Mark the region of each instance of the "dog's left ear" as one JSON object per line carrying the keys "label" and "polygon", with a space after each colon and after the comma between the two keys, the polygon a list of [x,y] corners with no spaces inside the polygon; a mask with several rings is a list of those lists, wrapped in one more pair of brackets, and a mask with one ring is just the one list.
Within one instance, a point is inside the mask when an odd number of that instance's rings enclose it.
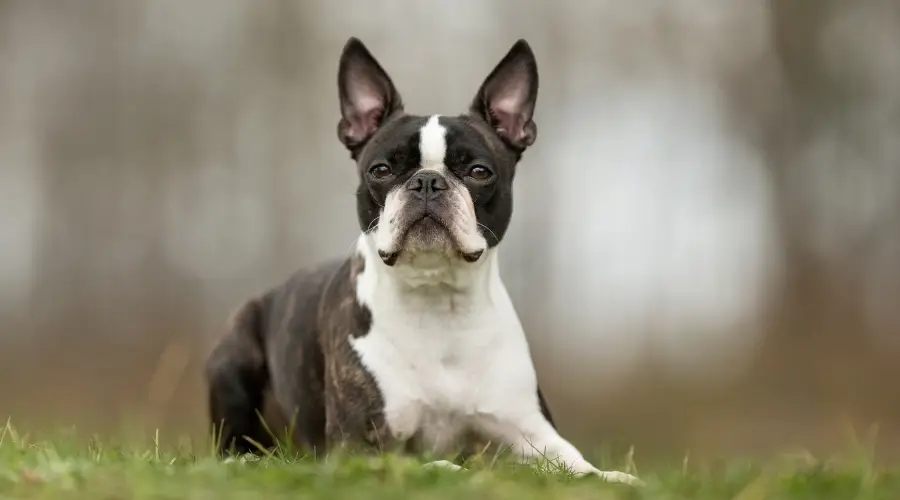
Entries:
{"label": "dog's left ear", "polygon": [[533,120],[533,116],[538,90],[538,74],[536,60],[528,43],[524,39],[519,39],[484,81],[471,105],[470,112],[486,120],[506,144],[517,152],[521,152],[536,141],[537,128]]}

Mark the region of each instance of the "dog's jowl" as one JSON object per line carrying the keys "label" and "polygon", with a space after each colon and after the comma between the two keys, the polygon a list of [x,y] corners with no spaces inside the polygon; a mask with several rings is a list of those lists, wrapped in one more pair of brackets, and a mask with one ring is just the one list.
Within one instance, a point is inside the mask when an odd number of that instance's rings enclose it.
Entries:
{"label": "dog's jowl", "polygon": [[499,274],[497,249],[506,234],[513,211],[513,184],[517,163],[538,134],[533,118],[538,88],[538,73],[534,56],[526,41],[517,42],[483,82],[466,112],[457,116],[408,114],[390,77],[359,40],[349,39],[340,58],[338,84],[341,117],[336,132],[358,167],[357,212],[361,235],[351,254],[314,269],[302,270],[282,284],[244,303],[233,315],[227,331],[206,362],[211,422],[217,429],[220,451],[250,452],[273,443],[269,429],[280,430],[289,421],[295,443],[319,454],[339,445],[364,450],[398,449],[428,455],[465,454],[478,442],[491,442],[511,449],[520,459],[557,459],[578,473],[593,473],[614,481],[635,482],[630,474],[597,471],[556,429],[540,389],[523,329]]}

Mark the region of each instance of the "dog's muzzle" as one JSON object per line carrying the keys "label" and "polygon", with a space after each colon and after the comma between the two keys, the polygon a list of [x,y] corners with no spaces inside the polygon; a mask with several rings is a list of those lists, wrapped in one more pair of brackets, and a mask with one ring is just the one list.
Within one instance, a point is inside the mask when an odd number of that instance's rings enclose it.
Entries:
{"label": "dog's muzzle", "polygon": [[[472,233],[479,234],[474,220],[464,221],[471,210],[464,207],[472,202],[466,200],[463,193],[453,187],[452,180],[446,178],[439,170],[423,169],[416,172],[403,186],[392,203],[399,203],[397,210],[390,218],[392,242],[378,249],[378,254],[385,264],[393,266],[404,251],[421,252],[441,251],[454,253],[469,263],[479,260],[484,251],[483,245],[476,243],[472,245]],[[479,235],[474,237],[481,239]]]}

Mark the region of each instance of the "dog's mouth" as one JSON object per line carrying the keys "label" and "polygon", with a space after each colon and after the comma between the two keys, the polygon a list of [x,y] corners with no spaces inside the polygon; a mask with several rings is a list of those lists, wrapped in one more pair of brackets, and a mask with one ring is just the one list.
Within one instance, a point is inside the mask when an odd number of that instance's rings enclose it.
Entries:
{"label": "dog's mouth", "polygon": [[393,266],[405,251],[439,250],[453,252],[467,262],[472,263],[477,261],[483,253],[483,249],[472,251],[463,251],[451,227],[443,217],[430,211],[423,210],[406,218],[406,222],[399,235],[399,244],[395,251],[378,250],[378,254],[385,264]]}
{"label": "dog's mouth", "polygon": [[408,237],[409,233],[414,230],[425,231],[441,231],[448,234],[450,231],[448,225],[443,222],[442,218],[430,212],[425,212],[412,222],[407,229],[403,237]]}

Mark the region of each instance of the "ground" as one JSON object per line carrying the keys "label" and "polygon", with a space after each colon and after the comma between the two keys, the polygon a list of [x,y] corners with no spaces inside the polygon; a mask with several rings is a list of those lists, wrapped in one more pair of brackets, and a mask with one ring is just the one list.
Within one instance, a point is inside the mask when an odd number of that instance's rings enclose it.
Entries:
{"label": "ground", "polygon": [[900,500],[900,472],[876,468],[863,452],[849,459],[820,461],[808,455],[778,456],[765,464],[737,461],[695,464],[687,457],[679,462],[645,469],[636,467],[631,453],[620,460],[599,460],[601,466],[638,473],[648,484],[641,488],[607,484],[592,478],[574,478],[548,463],[525,468],[494,457],[482,456],[462,472],[423,469],[420,462],[395,456],[363,457],[340,457],[318,460],[282,450],[261,458],[237,457],[223,461],[216,459],[208,449],[161,449],[157,436],[142,447],[117,447],[92,439],[56,438],[43,441],[33,440],[8,425],[0,430],[0,498],[33,499],[224,499],[286,498],[327,499],[514,499],[728,499],[747,500],[770,499],[871,499]]}

